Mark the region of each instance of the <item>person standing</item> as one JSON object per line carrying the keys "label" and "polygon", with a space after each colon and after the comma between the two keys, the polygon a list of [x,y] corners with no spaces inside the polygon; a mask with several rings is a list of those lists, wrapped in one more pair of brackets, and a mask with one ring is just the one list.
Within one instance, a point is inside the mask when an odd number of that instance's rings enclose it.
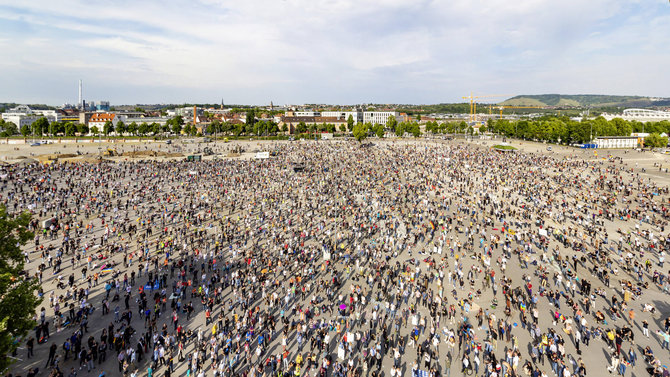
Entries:
{"label": "person standing", "polygon": [[34,350],[34,340],[36,340],[32,337],[31,337],[27,340],[26,344],[27,352],[28,353],[27,358],[31,358],[34,354],[33,352]]}
{"label": "person standing", "polygon": [[614,351],[611,356],[611,366],[607,368],[608,372],[611,373],[615,371],[618,371],[619,363],[619,359],[616,353]]}
{"label": "person standing", "polygon": [[447,355],[447,357],[445,363],[445,375],[446,377],[450,377],[450,372],[452,361],[452,357],[450,351]]}
{"label": "person standing", "polygon": [[619,363],[618,373],[622,376],[625,376],[627,360],[626,362],[625,358],[622,358]]}
{"label": "person standing", "polygon": [[56,344],[52,344],[50,348],[49,353],[48,359],[46,363],[45,368],[49,366],[54,361],[57,348]]}
{"label": "person standing", "polygon": [[634,368],[637,360],[637,355],[634,349],[632,347],[629,349],[628,356],[628,361],[630,364],[632,368]]}
{"label": "person standing", "polygon": [[662,339],[662,349],[664,349],[669,350],[670,340],[670,334],[666,331],[664,332],[660,331],[658,332]]}

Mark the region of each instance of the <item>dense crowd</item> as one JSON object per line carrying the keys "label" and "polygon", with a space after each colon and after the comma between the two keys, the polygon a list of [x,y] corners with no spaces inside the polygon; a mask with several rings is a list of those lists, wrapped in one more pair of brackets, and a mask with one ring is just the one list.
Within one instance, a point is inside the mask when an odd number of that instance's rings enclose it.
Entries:
{"label": "dense crowd", "polygon": [[276,144],[271,158],[258,160],[152,161],[87,164],[31,164],[0,166],[1,199],[10,212],[31,211],[34,240],[24,247],[29,277],[40,280],[43,302],[35,317],[36,331],[20,341],[25,347],[12,371],[14,376],[98,374],[133,376],[315,376],[432,377],[475,373],[479,376],[585,376],[607,370],[624,375],[638,364],[656,376],[670,375],[660,360],[668,360],[670,308],[666,303],[670,280],[663,263],[667,251],[668,191],[614,157],[591,161],[525,153],[504,153],[462,144],[373,144],[323,141]]}

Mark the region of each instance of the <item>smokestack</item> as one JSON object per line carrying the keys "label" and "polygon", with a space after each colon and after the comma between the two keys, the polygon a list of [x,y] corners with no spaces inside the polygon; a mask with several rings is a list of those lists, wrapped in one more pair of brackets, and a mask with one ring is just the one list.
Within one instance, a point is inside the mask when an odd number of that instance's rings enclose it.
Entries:
{"label": "smokestack", "polygon": [[196,125],[197,110],[196,106],[193,106],[193,125]]}
{"label": "smokestack", "polygon": [[84,109],[82,99],[82,80],[79,80],[79,89],[78,104],[81,109]]}

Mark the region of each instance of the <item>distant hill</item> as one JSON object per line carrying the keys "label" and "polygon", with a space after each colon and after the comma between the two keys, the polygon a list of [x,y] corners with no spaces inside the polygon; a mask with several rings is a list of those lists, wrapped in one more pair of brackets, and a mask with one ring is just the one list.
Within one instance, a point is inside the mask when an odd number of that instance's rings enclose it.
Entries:
{"label": "distant hill", "polygon": [[500,104],[511,106],[546,106],[569,107],[591,107],[595,108],[602,107],[640,107],[663,106],[670,106],[670,98],[664,98],[660,99],[638,96],[623,96],[601,95],[572,95],[550,94],[544,94],[542,95],[518,95],[503,102]]}

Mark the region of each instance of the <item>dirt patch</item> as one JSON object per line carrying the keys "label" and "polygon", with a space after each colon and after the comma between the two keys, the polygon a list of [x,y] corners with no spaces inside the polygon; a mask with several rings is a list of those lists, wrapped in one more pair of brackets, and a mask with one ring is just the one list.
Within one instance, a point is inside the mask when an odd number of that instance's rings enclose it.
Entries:
{"label": "dirt patch", "polygon": [[159,151],[148,150],[144,151],[135,151],[125,152],[120,155],[126,157],[134,158],[151,157],[183,157],[183,154],[179,153],[170,153]]}
{"label": "dirt patch", "polygon": [[100,156],[78,156],[76,157],[64,159],[59,160],[59,162],[68,163],[111,163],[114,161],[112,160],[103,158]]}
{"label": "dirt patch", "polygon": [[35,158],[42,162],[47,161],[56,161],[60,159],[65,159],[79,156],[76,154],[41,154],[43,155],[39,155]]}

